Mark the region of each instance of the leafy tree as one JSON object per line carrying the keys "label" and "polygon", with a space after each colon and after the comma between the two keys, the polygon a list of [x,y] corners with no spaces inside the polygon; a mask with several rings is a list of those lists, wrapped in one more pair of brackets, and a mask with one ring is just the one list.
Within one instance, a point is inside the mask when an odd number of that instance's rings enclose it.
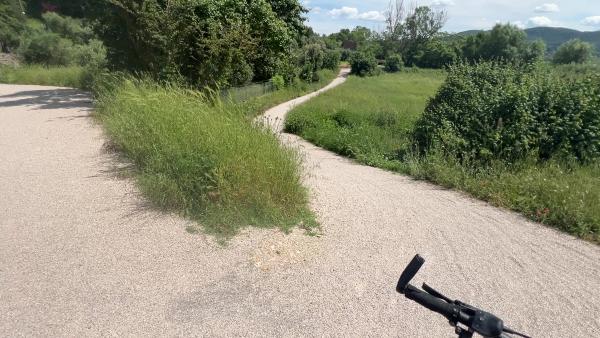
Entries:
{"label": "leafy tree", "polygon": [[426,68],[442,68],[455,62],[459,59],[456,51],[451,44],[451,43],[443,41],[439,39],[434,39],[428,43],[414,55],[415,64],[419,67]]}
{"label": "leafy tree", "polygon": [[565,43],[559,47],[553,58],[553,62],[557,64],[582,63],[589,61],[593,57],[594,49],[593,45],[589,43],[582,41],[578,39],[574,39]]}
{"label": "leafy tree", "polygon": [[29,21],[20,38],[21,43],[16,52],[25,63],[31,63],[62,66],[73,65],[104,67],[106,63],[106,50],[102,42],[94,38],[92,30],[80,20],[62,16],[55,13],[44,13],[41,22],[34,20]]}
{"label": "leafy tree", "polygon": [[341,54],[339,50],[333,50],[329,49],[325,51],[323,63],[323,68],[334,70],[338,69],[339,67],[340,62],[341,58]]}
{"label": "leafy tree", "polygon": [[301,57],[300,58],[300,63],[301,71],[300,76],[303,80],[311,82],[314,81],[318,81],[319,79],[317,71],[322,69],[323,65],[324,57],[324,47],[320,44],[315,43],[307,45],[303,48]]}
{"label": "leafy tree", "polygon": [[351,65],[351,73],[362,77],[366,76],[370,76],[377,75],[380,71],[377,67],[377,61],[373,55],[360,51],[354,53],[351,57],[350,61]]}
{"label": "leafy tree", "polygon": [[543,57],[545,50],[545,45],[538,41],[531,43],[528,42],[526,33],[521,29],[511,24],[497,24],[490,32],[482,32],[474,36],[471,36],[466,39],[463,51],[465,58],[471,61],[488,60],[501,60],[507,62],[528,62]]}
{"label": "leafy tree", "polygon": [[387,27],[382,37],[383,41],[383,48],[385,53],[399,53],[403,55],[406,64],[414,64],[419,53],[424,47],[428,43],[439,34],[447,19],[447,15],[445,11],[438,11],[426,6],[420,6],[408,11],[405,10],[403,0],[398,0],[391,2],[386,19]]}
{"label": "leafy tree", "polygon": [[391,72],[392,73],[400,71],[403,68],[404,64],[402,58],[399,54],[391,54],[386,58],[385,62],[385,66],[384,70],[387,72]]}
{"label": "leafy tree", "polygon": [[25,18],[19,6],[18,0],[0,0],[0,52],[10,52],[10,50],[18,46],[19,42],[19,35],[25,27],[23,23]]}
{"label": "leafy tree", "polygon": [[181,75],[194,85],[224,86],[244,83],[250,80],[267,80],[281,71],[284,62],[306,30],[302,27],[304,10],[297,0],[268,1],[264,0],[247,1],[227,0],[146,0],[142,2],[135,0],[112,0],[97,2],[98,10],[92,12],[98,24],[96,29],[108,48],[110,63],[119,68],[145,71],[164,77]]}

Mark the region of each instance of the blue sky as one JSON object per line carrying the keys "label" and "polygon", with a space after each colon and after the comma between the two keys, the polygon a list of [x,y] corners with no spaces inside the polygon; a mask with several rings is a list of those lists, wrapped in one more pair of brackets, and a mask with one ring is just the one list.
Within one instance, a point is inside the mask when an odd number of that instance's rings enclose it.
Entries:
{"label": "blue sky", "polygon": [[[595,31],[600,30],[600,0],[503,0],[421,0],[415,2],[421,5],[428,5],[447,10],[449,18],[444,30],[450,32],[456,32],[473,29],[488,29],[498,22],[510,22],[524,28],[540,26],[566,27],[586,31]],[[351,28],[359,25],[381,31],[384,27],[384,13],[388,6],[390,0],[370,0],[366,1],[344,0],[301,0],[310,11],[308,15],[308,23],[317,33],[330,33],[338,31],[342,28]],[[405,0],[405,3],[413,3],[409,0]]]}

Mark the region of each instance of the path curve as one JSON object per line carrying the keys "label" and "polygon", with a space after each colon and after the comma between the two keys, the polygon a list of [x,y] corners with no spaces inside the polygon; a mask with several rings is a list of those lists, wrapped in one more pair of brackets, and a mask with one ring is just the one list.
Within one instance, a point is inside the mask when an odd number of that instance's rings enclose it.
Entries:
{"label": "path curve", "polygon": [[[298,230],[287,236],[276,230],[247,229],[224,248],[208,236],[187,234],[188,221],[148,209],[130,180],[119,177],[120,161],[104,148],[105,139],[100,127],[90,118],[90,100],[84,93],[64,88],[0,85],[0,258],[0,336],[348,336],[453,337],[452,332],[443,319],[420,308],[394,293],[397,276],[409,259],[419,251],[428,261],[415,282],[425,281],[451,296],[482,306],[498,314],[516,328],[539,337],[581,337],[600,336],[600,248],[451,191],[374,168],[362,166],[318,148],[291,135],[281,134],[283,141],[304,151],[312,205],[325,229],[322,237],[308,237]],[[307,97],[272,108],[265,116],[279,128],[287,110]]]}

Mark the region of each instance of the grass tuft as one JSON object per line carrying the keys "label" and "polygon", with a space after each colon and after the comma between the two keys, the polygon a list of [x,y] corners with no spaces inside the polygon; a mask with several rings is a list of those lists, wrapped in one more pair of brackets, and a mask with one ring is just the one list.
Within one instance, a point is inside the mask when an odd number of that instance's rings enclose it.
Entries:
{"label": "grass tuft", "polygon": [[285,231],[299,224],[314,229],[317,225],[309,209],[307,192],[301,184],[300,158],[296,151],[281,146],[276,136],[269,131],[252,123],[248,116],[248,106],[223,103],[217,98],[172,85],[159,85],[149,80],[126,79],[97,89],[99,116],[112,140],[138,167],[137,180],[144,194],[157,206],[163,209],[181,211],[187,216],[199,221],[207,232],[226,237],[232,236],[241,228],[249,225],[261,227],[276,226]]}

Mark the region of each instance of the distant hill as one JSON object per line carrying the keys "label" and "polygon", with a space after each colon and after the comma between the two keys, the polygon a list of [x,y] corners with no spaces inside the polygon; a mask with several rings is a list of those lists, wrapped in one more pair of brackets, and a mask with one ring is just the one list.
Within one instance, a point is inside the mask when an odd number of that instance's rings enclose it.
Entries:
{"label": "distant hill", "polygon": [[[526,31],[529,40],[533,41],[539,39],[543,40],[546,44],[550,53],[554,52],[560,45],[569,40],[577,38],[591,43],[596,46],[596,51],[600,53],[600,31],[590,32],[583,32],[576,30],[566,28],[550,27],[537,27],[524,30]],[[457,35],[464,36],[468,36],[477,34],[483,30],[471,30],[457,33]]]}

